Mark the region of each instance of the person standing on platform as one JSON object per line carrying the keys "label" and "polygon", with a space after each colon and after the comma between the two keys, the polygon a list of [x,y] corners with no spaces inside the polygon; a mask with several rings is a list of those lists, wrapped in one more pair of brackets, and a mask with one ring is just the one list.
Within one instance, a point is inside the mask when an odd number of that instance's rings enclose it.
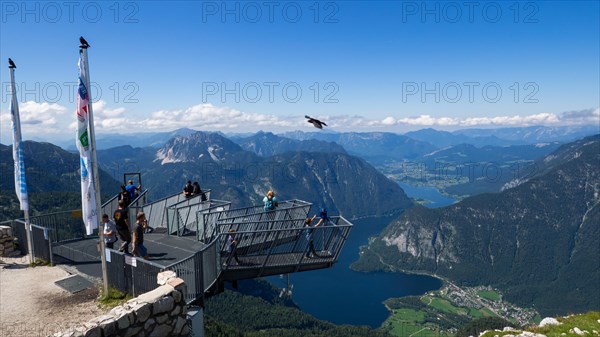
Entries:
{"label": "person standing on platform", "polygon": [[188,180],[186,185],[185,185],[183,189],[183,193],[186,198],[192,197],[193,195],[194,188],[191,181]]}
{"label": "person standing on platform", "polygon": [[126,254],[129,254],[129,245],[131,242],[131,231],[128,218],[129,216],[128,212],[125,208],[122,199],[118,203],[118,208],[113,215],[116,226],[117,232],[119,236],[123,242],[120,246],[119,251]]}
{"label": "person standing on platform", "polygon": [[127,190],[125,185],[121,185],[121,187],[122,191],[119,194],[118,201],[122,200],[124,204],[124,208],[127,209],[130,204],[132,200],[130,196],[130,194]]}
{"label": "person standing on platform", "polygon": [[113,249],[114,244],[117,240],[117,232],[115,222],[109,219],[109,217],[107,214],[103,214],[102,219],[104,226],[103,230],[105,246],[108,248]]}
{"label": "person standing on platform", "polygon": [[263,197],[264,209],[266,211],[273,211],[279,206],[278,203],[277,199],[274,194],[273,190],[269,190],[264,198]]}
{"label": "person standing on platform", "polygon": [[316,257],[320,257],[315,250],[314,245],[314,232],[316,228],[322,224],[323,220],[323,218],[320,219],[316,225],[312,226],[312,223],[316,217],[316,213],[312,218],[307,218],[305,221],[305,236],[308,243],[306,254],[306,257],[309,258]]}
{"label": "person standing on platform", "polygon": [[138,212],[136,219],[136,224],[133,233],[133,247],[132,252],[133,256],[137,256],[142,257],[148,261],[149,256],[146,247],[143,245],[144,241],[144,234],[145,230],[148,226],[148,222],[145,216],[145,212]]}
{"label": "person standing on platform", "polygon": [[237,239],[236,241],[234,237],[235,235],[235,231],[234,229],[230,229],[227,238],[226,245],[227,259],[225,265],[226,266],[231,262],[231,258],[233,257],[239,266],[240,264],[241,266],[241,261],[239,260],[236,248],[237,248]]}
{"label": "person standing on platform", "polygon": [[193,183],[193,189],[192,196],[201,195],[201,201],[206,201],[207,199],[206,195],[202,191],[198,182],[197,181]]}
{"label": "person standing on platform", "polygon": [[141,189],[141,185],[135,186],[134,187],[133,182],[132,180],[128,180],[128,184],[126,187],[127,192],[129,192],[131,201],[132,200],[135,200],[138,194],[137,191],[139,191]]}

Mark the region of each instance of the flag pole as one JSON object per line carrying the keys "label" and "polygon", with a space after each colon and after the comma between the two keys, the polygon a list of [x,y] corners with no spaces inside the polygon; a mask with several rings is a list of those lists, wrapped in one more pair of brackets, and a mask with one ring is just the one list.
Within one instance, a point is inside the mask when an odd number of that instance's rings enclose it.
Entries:
{"label": "flag pole", "polygon": [[90,149],[92,157],[92,173],[91,177],[95,192],[96,209],[97,211],[98,229],[100,236],[100,249],[103,284],[104,296],[108,296],[108,280],[106,262],[104,236],[101,216],[101,204],[99,182],[99,177],[97,164],[96,147],[94,126],[93,117],[89,71],[89,67],[87,50],[89,46],[82,37],[80,48],[82,53],[85,72],[85,85],[88,90],[89,99],[88,102],[88,128],[90,144]]}
{"label": "flag pole", "polygon": [[26,183],[25,176],[25,169],[23,161],[22,146],[22,141],[20,123],[20,117],[18,107],[18,102],[16,94],[14,71],[16,67],[13,61],[9,57],[9,68],[11,84],[12,99],[11,103],[12,107],[11,111],[11,115],[13,122],[13,158],[15,162],[15,187],[18,198],[20,202],[20,207],[24,212],[25,227],[28,250],[28,254],[30,263],[34,263],[34,249],[31,234],[31,229],[29,217],[29,209]]}

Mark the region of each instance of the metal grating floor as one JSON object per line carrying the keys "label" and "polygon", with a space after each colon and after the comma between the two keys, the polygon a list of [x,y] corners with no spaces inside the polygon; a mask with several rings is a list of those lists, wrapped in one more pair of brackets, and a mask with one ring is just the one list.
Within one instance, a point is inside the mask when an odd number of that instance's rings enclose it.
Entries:
{"label": "metal grating floor", "polygon": [[76,293],[85,290],[95,285],[88,280],[79,275],[73,275],[64,279],[56,281],[55,284],[67,291],[71,293]]}

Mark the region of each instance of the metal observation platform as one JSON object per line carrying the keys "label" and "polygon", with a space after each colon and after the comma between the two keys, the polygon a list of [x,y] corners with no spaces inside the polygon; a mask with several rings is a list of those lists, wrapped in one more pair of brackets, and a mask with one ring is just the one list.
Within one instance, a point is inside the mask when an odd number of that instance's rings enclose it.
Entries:
{"label": "metal observation platform", "polygon": [[[143,211],[154,231],[144,235],[144,244],[148,250],[150,258],[146,260],[121,253],[117,250],[122,241],[117,241],[114,249],[106,249],[108,280],[111,286],[136,296],[156,287],[156,274],[161,271],[172,270],[185,281],[187,289],[186,297],[187,303],[202,303],[205,298],[222,291],[224,282],[274,275],[306,271],[331,267],[337,260],[352,227],[352,223],[340,216],[330,217],[329,221],[312,230],[313,243],[317,256],[306,257],[309,248],[304,221],[310,213],[311,204],[301,200],[282,201],[274,211],[264,211],[263,205],[232,209],[230,202],[210,199],[210,190],[203,191],[207,199],[203,201],[200,195],[189,198],[180,193],[146,203],[148,190],[144,190],[128,207],[130,224],[134,225],[137,212]],[[91,277],[101,277],[99,242],[97,234],[86,236],[80,211],[70,211],[30,217],[34,256],[56,264],[63,264]],[[21,247],[27,248],[26,229],[23,220],[8,221]],[[227,252],[227,240],[230,228],[235,230],[236,250],[239,263]],[[102,205],[102,213],[111,216],[118,206],[117,195]]]}

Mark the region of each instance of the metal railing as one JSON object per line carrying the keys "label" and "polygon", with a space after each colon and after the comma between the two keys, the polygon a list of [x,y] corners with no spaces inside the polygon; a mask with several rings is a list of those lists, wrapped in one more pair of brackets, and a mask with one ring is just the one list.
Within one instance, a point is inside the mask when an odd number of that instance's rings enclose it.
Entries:
{"label": "metal railing", "polygon": [[81,210],[73,210],[71,211],[64,211],[51,213],[30,217],[30,223],[41,227],[51,229],[50,239],[53,244],[83,239],[86,235],[85,225],[82,219]]}
{"label": "metal railing", "polygon": [[219,204],[226,204],[229,202],[214,200],[204,201],[203,202],[198,195],[168,206],[166,210],[166,217],[168,233],[172,234],[176,234],[180,236],[184,235],[184,230],[192,231],[196,231],[197,227],[197,218],[196,213],[201,212],[212,207],[213,206]]}
{"label": "metal railing", "polygon": [[[53,244],[84,239],[86,236],[86,232],[85,225],[82,218],[81,210],[73,210],[69,211],[63,211],[39,215],[30,217],[30,223],[50,230],[50,239]],[[107,214],[111,217],[116,209],[118,208],[117,194],[101,206],[101,211],[100,216],[103,214]],[[140,197],[147,192],[145,191],[136,199],[138,203],[141,202]]]}
{"label": "metal railing", "polygon": [[[234,238],[237,242],[236,250],[238,258],[242,261],[242,265],[235,265],[234,269],[260,269],[256,276],[263,276],[270,275],[268,269],[273,267],[294,266],[298,269],[307,264],[337,261],[342,248],[353,225],[342,217],[332,217],[328,224],[311,229],[303,228],[298,229],[290,228],[283,228],[266,230],[238,231],[234,232]],[[229,233],[221,233],[217,239],[222,258],[224,271],[232,268],[232,258],[228,252],[227,241]],[[317,254],[313,257],[307,257],[310,253],[310,239]]]}
{"label": "metal railing", "polygon": [[190,303],[196,300],[204,297],[205,289],[203,276],[205,271],[215,266],[211,265],[204,265],[202,262],[202,250],[185,259],[164,267],[164,270],[171,270],[175,272],[179,278],[183,279],[186,285],[186,293],[184,294],[186,303]]}
{"label": "metal railing", "polygon": [[284,242],[283,241],[295,240],[298,236],[296,231],[288,231],[286,235],[273,230],[293,229],[296,230],[304,228],[305,217],[296,219],[257,221],[250,221],[234,222],[226,221],[221,224],[220,220],[217,226],[219,234],[223,233],[227,233],[232,229],[238,232],[257,232],[252,241],[242,241],[238,242],[238,249],[243,248],[246,250],[254,249],[259,246],[258,243]]}
{"label": "metal railing", "polygon": [[[130,216],[138,210],[143,210],[149,219],[167,219],[167,226],[178,231],[184,226],[194,226],[199,236],[203,233],[205,239],[212,238],[201,250],[178,262],[165,266],[149,261],[129,256],[112,249],[107,250],[107,263],[109,283],[116,288],[136,296],[156,288],[156,274],[164,270],[172,270],[185,281],[187,290],[185,297],[188,303],[203,298],[218,282],[319,268],[330,265],[337,260],[353,224],[342,217],[331,217],[327,223],[310,230],[304,227],[304,222],[312,204],[299,200],[282,201],[276,210],[265,212],[262,205],[230,210],[230,202],[215,200],[201,202],[199,198],[187,199],[180,193],[147,205],[140,205],[147,189],[130,205]],[[74,261],[95,261],[99,259],[96,240],[89,239],[90,244],[82,246],[87,250],[82,252],[81,247],[71,248],[62,242],[87,238],[80,212],[58,212],[31,218],[34,252],[36,257],[52,261],[52,252],[69,257]],[[14,220],[10,223],[22,249],[27,249],[25,226],[23,220]],[[233,264],[227,241],[230,234],[236,241],[235,251],[241,262],[238,266]],[[315,257],[308,257],[311,240],[316,253]],[[162,224],[155,220],[154,227]],[[234,234],[227,233],[231,229],[235,230]],[[112,205],[113,198],[105,206]]]}
{"label": "metal railing", "polygon": [[[30,221],[31,231],[31,236],[33,248],[33,253],[34,259],[41,259],[50,263],[53,264],[52,236],[54,230],[33,224]],[[25,222],[21,220],[9,221],[13,231],[13,236],[17,238],[18,248],[21,252],[21,254],[26,255],[28,254],[29,244],[27,240],[26,232],[27,230]]]}
{"label": "metal railing", "polygon": [[230,223],[241,222],[252,222],[278,220],[295,219],[307,216],[311,206],[310,203],[300,200],[295,199],[293,200],[279,202],[279,206],[275,210],[269,211],[265,211],[263,205],[258,205],[249,207],[226,210],[218,212],[203,213],[200,223],[203,230],[199,237],[199,241],[210,242],[218,235],[217,223],[232,222]]}
{"label": "metal railing", "polygon": [[218,201],[213,204],[208,208],[203,210],[196,213],[197,235],[197,240],[206,243],[210,243],[210,240],[207,240],[206,233],[209,229],[206,228],[207,222],[216,221],[217,217],[209,219],[208,215],[217,214],[229,211],[231,206],[231,202],[222,201]]}
{"label": "metal railing", "polygon": [[142,206],[142,211],[146,214],[146,218],[147,218],[150,225],[155,228],[166,228],[167,224],[166,219],[166,210],[169,205],[174,204],[181,201],[185,199],[181,192],[176,194],[171,195],[150,203]]}
{"label": "metal railing", "polygon": [[[134,224],[136,220],[136,216],[139,211],[141,211],[144,205],[144,201],[146,197],[148,191],[147,189],[143,191],[142,191],[129,205],[127,209],[129,218],[128,217],[129,221],[130,224]],[[112,217],[112,213],[107,213],[111,219]]]}
{"label": "metal railing", "polygon": [[101,209],[100,216],[103,214],[108,214],[111,219],[113,217],[114,211],[118,209],[119,193],[111,198],[103,204],[102,203]]}
{"label": "metal railing", "polygon": [[[103,204],[102,203],[100,215],[104,214],[108,214],[111,219],[116,210],[118,209],[119,193],[111,198]],[[148,192],[148,189],[143,191],[130,203],[129,207],[133,206],[134,207],[139,207],[141,203],[143,205],[145,199]]]}
{"label": "metal railing", "polygon": [[[167,228],[167,208],[172,205],[176,204],[188,199],[183,194],[179,192],[144,205],[140,209],[145,213],[150,225],[155,228]],[[211,189],[203,191],[208,199],[210,200]],[[197,198],[195,196],[191,199]],[[198,197],[201,200],[199,196]]]}
{"label": "metal railing", "polygon": [[53,254],[51,238],[52,230],[47,228],[31,224],[31,232],[32,244],[34,248],[34,255],[35,259],[41,259],[48,262],[53,266]]}
{"label": "metal railing", "polygon": [[175,271],[178,277],[184,280],[187,287],[187,291],[185,295],[186,302],[190,303],[200,299],[204,298],[205,293],[209,291],[217,282],[221,269],[220,259],[218,249],[219,245],[216,239],[199,251],[185,259],[164,267],[164,270],[170,270]]}
{"label": "metal railing", "polygon": [[154,263],[141,258],[133,257],[112,249],[106,249],[107,263],[107,273],[109,285],[124,292],[128,293],[135,297],[141,294],[152,290],[157,287],[157,274],[163,270],[163,266]]}

